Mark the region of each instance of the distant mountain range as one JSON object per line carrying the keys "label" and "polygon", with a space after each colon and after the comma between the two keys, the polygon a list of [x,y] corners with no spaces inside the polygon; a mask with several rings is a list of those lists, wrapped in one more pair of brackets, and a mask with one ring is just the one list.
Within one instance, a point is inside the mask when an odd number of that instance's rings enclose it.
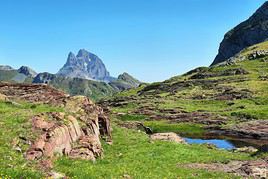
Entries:
{"label": "distant mountain range", "polygon": [[19,69],[15,69],[10,66],[4,65],[0,66],[0,81],[12,82],[19,83],[39,83],[48,84],[54,87],[65,91],[72,95],[84,95],[96,100],[105,97],[110,96],[116,92],[132,88],[138,87],[141,83],[141,82],[125,72],[117,77],[119,78],[111,77],[104,64],[100,58],[94,54],[87,51],[81,48],[76,56],[71,52],[69,53],[66,64],[61,68],[57,74],[53,74],[46,72],[42,73],[38,73],[29,67],[25,66],[20,67]]}

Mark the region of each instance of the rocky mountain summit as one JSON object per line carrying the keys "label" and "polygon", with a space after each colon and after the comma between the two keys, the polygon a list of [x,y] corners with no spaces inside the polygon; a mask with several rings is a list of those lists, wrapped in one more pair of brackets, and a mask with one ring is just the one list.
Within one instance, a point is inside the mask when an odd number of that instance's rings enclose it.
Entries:
{"label": "rocky mountain summit", "polygon": [[113,79],[110,75],[101,59],[97,56],[94,54],[89,52],[84,49],[81,49],[76,56],[74,53],[70,52],[68,56],[67,61],[63,67],[61,68],[57,74],[63,76],[73,78],[79,78],[93,80],[104,81],[108,82],[112,80]]}
{"label": "rocky mountain summit", "polygon": [[223,62],[232,57],[247,47],[252,46],[252,45],[266,41],[268,37],[268,2],[265,2],[251,17],[234,28],[227,33],[226,33],[222,42],[221,42],[218,54],[214,60],[212,64],[213,65]]}
{"label": "rocky mountain summit", "polygon": [[37,74],[37,72],[36,72],[32,69],[29,67],[25,66],[21,66],[17,71],[20,73],[25,75],[29,77],[33,77],[34,78]]}

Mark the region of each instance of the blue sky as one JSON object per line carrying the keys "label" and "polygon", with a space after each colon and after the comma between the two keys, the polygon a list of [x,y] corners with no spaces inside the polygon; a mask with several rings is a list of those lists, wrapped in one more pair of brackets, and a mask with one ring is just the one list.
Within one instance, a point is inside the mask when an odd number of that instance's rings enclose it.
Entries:
{"label": "blue sky", "polygon": [[63,66],[70,51],[76,52],[82,48],[86,49],[96,54],[101,58],[112,75],[116,76],[123,72],[128,72],[137,78],[146,82],[161,81],[182,73],[199,66],[209,66],[217,53],[220,42],[227,31],[250,16],[265,0],[138,0],[15,0],[1,1],[0,12],[0,64],[7,64],[17,68],[22,65],[27,65],[39,72],[48,72],[55,73]]}

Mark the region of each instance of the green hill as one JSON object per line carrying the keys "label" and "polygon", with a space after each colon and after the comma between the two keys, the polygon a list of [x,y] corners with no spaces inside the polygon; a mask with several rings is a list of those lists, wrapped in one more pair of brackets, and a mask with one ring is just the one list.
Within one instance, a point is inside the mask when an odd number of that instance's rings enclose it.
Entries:
{"label": "green hill", "polygon": [[[117,94],[114,98],[101,102],[102,105],[113,106],[112,112],[116,114],[121,113],[127,114],[120,117],[126,120],[133,120],[134,116],[148,126],[155,127],[158,125],[175,124],[185,123],[190,126],[194,123],[203,126],[202,128],[218,129],[222,131],[236,136],[244,131],[244,137],[255,138],[251,136],[255,136],[262,138],[262,135],[268,136],[268,101],[268,42],[264,42],[245,49],[235,56],[226,62],[213,67],[203,67],[197,68],[186,73],[169,79],[163,82],[158,82]],[[255,128],[251,130],[247,127],[252,123],[256,123]],[[196,131],[187,131],[188,127],[183,131],[178,132],[194,133]],[[263,125],[266,131],[261,131]],[[265,124],[260,122],[265,120]]]}

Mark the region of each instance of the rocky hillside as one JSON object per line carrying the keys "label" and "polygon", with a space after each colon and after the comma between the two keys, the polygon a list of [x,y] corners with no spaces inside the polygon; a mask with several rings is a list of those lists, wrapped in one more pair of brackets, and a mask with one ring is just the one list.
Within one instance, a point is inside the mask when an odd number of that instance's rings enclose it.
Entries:
{"label": "rocky hillside", "polygon": [[133,88],[137,88],[138,86],[142,84],[143,83],[133,77],[127,73],[126,72],[118,76],[117,80],[115,80],[109,83],[110,86],[111,84],[111,86],[119,91],[125,90]]}
{"label": "rocky hillside", "polygon": [[75,78],[79,78],[93,80],[104,81],[109,82],[113,80],[113,79],[110,75],[101,59],[97,56],[83,49],[81,49],[76,56],[71,51],[68,56],[67,61],[63,67],[61,68],[57,74],[58,75],[66,77]]}
{"label": "rocky hillside", "polygon": [[233,56],[245,48],[253,45],[259,43],[266,41],[268,37],[268,2],[265,2],[249,19],[243,22],[228,32],[224,37],[223,41],[221,42],[218,54],[212,64],[213,65],[225,61]]}
{"label": "rocky hillside", "polygon": [[[268,103],[267,99],[268,95],[268,46],[266,42],[244,49],[231,63],[210,67],[203,67],[197,68],[188,72],[183,75],[175,77],[160,83],[155,83],[120,93],[112,99],[100,102],[104,106],[113,106],[112,112],[116,114],[120,114],[120,118],[125,120],[130,119],[140,120],[143,124],[148,126],[176,124],[185,123],[190,126],[201,125],[203,129],[227,135],[258,140],[268,140],[268,134]],[[158,121],[162,121],[160,125]],[[156,122],[149,122],[147,120]]]}
{"label": "rocky hillside", "polygon": [[[105,138],[107,142],[111,142],[111,136],[110,121],[102,109],[91,102],[88,98],[81,96],[75,96],[71,97],[65,93],[57,90],[46,85],[30,85],[20,84],[0,83],[0,95],[1,115],[1,130],[6,132],[11,129],[15,132],[9,132],[8,137],[0,134],[1,142],[5,141],[1,145],[0,156],[5,150],[5,156],[13,157],[14,166],[8,162],[0,160],[1,166],[1,171],[8,172],[10,167],[12,168],[10,175],[16,178],[20,178],[26,175],[27,177],[31,176],[35,178],[39,175],[37,171],[41,171],[42,175],[47,175],[55,178],[58,174],[53,171],[53,161],[57,159],[57,156],[65,155],[73,159],[95,160],[103,155],[103,149],[100,141],[100,137]],[[9,122],[5,120],[9,112],[4,109],[12,107],[20,117],[17,119],[11,118]],[[3,148],[4,144],[7,148]],[[22,169],[26,166],[26,170]],[[9,103],[10,107],[7,106]]]}

